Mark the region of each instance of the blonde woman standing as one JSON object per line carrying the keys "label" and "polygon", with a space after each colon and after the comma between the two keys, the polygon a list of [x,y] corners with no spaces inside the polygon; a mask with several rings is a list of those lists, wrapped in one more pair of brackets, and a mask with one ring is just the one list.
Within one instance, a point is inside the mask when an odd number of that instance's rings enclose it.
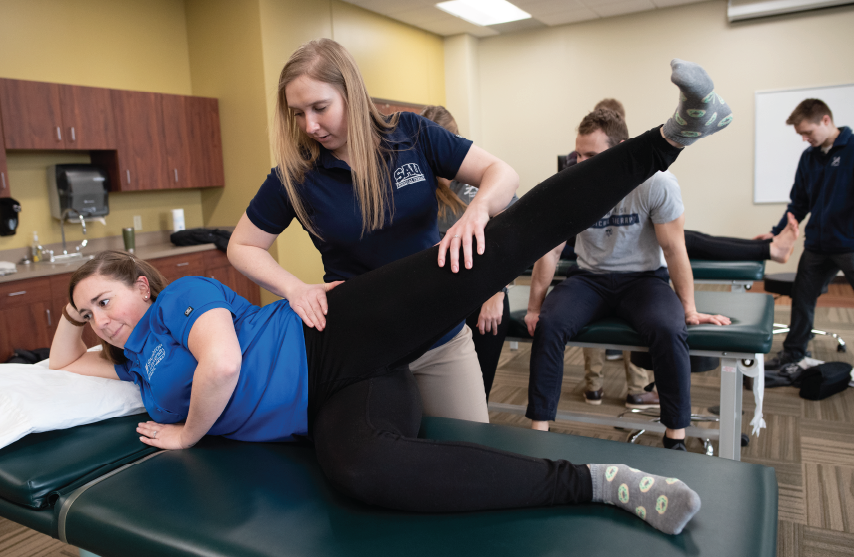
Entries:
{"label": "blonde woman standing", "polygon": [[[484,228],[490,217],[506,207],[518,185],[518,175],[505,163],[464,139],[417,115],[404,112],[385,118],[372,103],[354,59],[342,46],[332,40],[322,39],[304,44],[289,58],[280,75],[275,129],[277,165],[258,192],[232,234],[228,254],[231,263],[258,284],[287,300],[306,327],[322,331],[335,312],[328,315],[327,290],[344,281],[440,243],[437,226],[436,177],[480,185],[480,193],[441,242],[437,264],[455,273],[470,270],[485,247]],[[480,368],[469,328],[462,321],[410,365],[422,395],[425,415],[488,422],[488,415]],[[306,284],[278,265],[267,250],[294,218],[308,231],[324,262],[324,284]],[[416,314],[411,327],[420,325]]]}

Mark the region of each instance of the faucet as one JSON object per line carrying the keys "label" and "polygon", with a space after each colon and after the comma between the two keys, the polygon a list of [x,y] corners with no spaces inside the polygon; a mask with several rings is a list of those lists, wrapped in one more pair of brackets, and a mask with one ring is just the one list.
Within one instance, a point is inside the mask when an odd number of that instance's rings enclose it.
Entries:
{"label": "faucet", "polygon": [[[75,253],[68,253],[64,228],[64,223],[67,219],[69,212],[73,209],[67,208],[61,213],[60,224],[62,239],[62,254],[56,255],[51,254],[50,262],[54,262],[57,260],[61,260],[82,257],[80,250],[88,244],[88,240],[84,238],[80,245],[76,246]],[[77,213],[82,227],[84,236],[87,232],[86,228],[84,215],[81,213]]]}

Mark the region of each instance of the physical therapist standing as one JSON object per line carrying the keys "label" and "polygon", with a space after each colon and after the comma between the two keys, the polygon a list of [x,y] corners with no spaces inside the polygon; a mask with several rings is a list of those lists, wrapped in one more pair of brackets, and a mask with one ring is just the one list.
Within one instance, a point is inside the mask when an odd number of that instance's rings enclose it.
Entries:
{"label": "physical therapist standing", "polygon": [[[370,99],[357,65],[347,50],[333,40],[321,39],[304,44],[290,58],[280,74],[275,129],[277,166],[268,176],[237,225],[228,248],[228,258],[237,269],[263,287],[287,300],[306,326],[323,331],[327,319],[335,319],[334,312],[327,315],[326,293],[341,282],[440,243],[437,226],[436,176],[481,186],[478,195],[441,242],[437,266],[450,265],[452,272],[462,272],[476,264],[475,255],[484,249],[484,228],[490,217],[508,206],[520,178],[510,166],[464,139],[413,113],[399,113],[385,118]],[[422,395],[424,415],[489,422],[480,368],[468,328],[463,321],[410,366]],[[278,235],[296,219],[308,231],[324,262],[324,284],[306,284],[280,266],[267,251]]]}

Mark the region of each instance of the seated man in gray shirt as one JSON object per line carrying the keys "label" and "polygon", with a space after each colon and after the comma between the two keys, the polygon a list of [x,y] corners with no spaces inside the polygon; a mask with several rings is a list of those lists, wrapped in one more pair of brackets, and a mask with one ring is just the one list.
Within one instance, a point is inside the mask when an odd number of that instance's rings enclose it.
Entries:
{"label": "seated man in gray shirt", "polygon": [[[685,451],[684,430],[690,420],[690,368],[686,324],[710,323],[725,325],[731,322],[725,316],[700,314],[695,308],[692,273],[685,246],[683,206],[678,183],[670,172],[659,172],[638,187],[596,224],[576,237],[578,267],[546,297],[563,245],[558,246],[534,265],[526,323],[533,340],[531,359],[527,416],[532,420],[532,429],[548,430],[548,421],[555,418],[561,389],[565,343],[588,323],[613,315],[625,319],[641,336],[650,349],[661,405],[661,420],[667,428],[664,438],[665,447]],[[627,139],[628,131],[623,119],[612,110],[598,109],[585,116],[578,128],[576,147],[579,163]],[[675,291],[668,284],[672,277]]]}

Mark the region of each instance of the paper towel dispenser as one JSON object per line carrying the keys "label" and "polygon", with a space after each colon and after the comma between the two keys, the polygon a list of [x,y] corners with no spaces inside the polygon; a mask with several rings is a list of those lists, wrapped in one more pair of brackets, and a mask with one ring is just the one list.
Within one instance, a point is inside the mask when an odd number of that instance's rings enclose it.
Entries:
{"label": "paper towel dispenser", "polygon": [[81,215],[85,218],[103,217],[109,214],[108,196],[109,186],[109,179],[106,170],[98,166],[89,164],[60,164],[49,166],[47,170],[51,215],[57,219],[79,219]]}

